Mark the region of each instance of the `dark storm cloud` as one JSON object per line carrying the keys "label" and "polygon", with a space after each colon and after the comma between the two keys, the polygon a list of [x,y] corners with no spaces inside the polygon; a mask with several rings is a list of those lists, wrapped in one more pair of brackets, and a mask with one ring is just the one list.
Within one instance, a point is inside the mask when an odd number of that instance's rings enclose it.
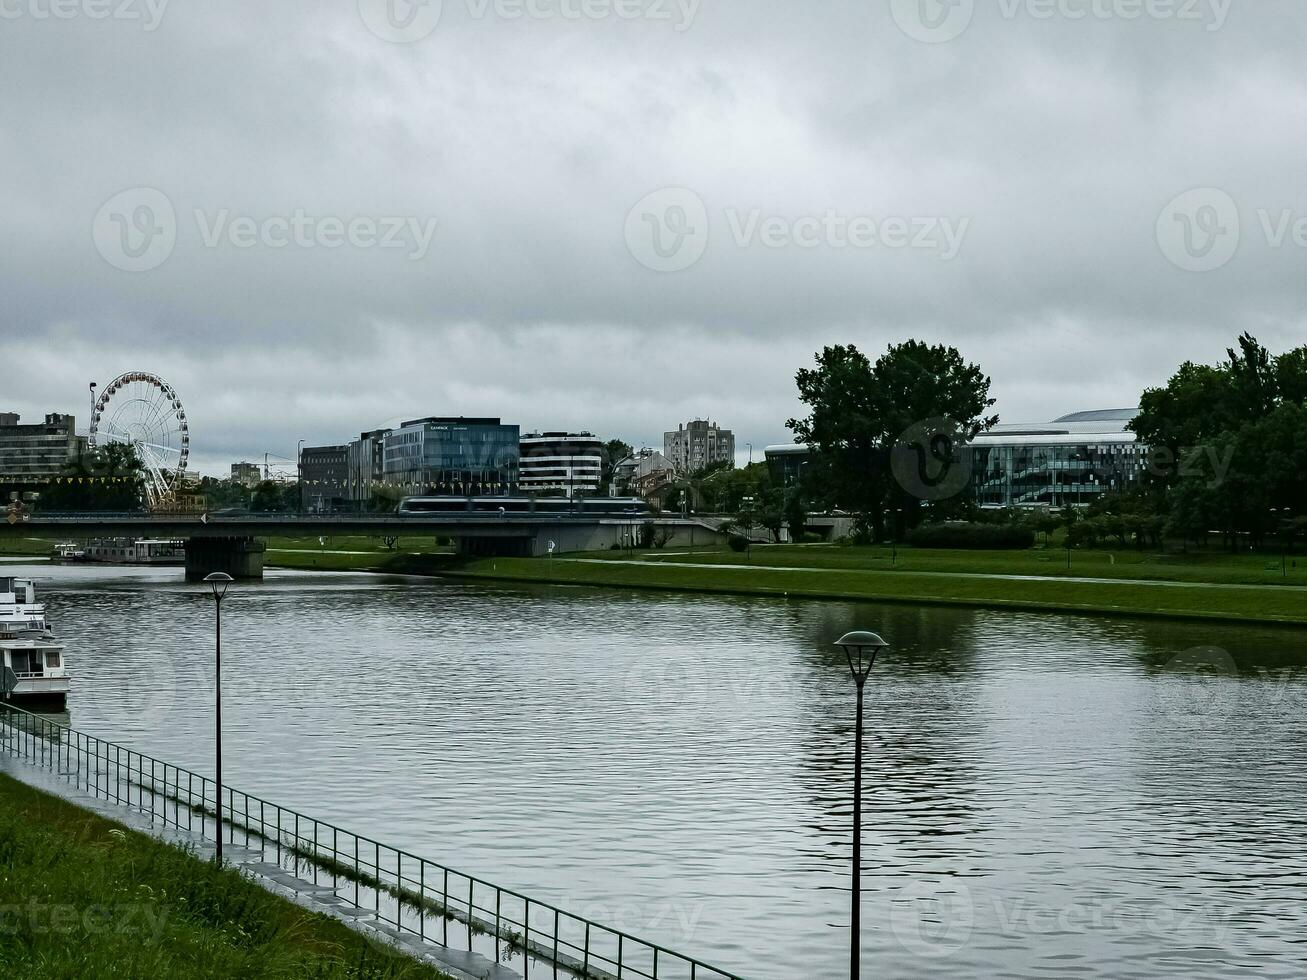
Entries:
{"label": "dark storm cloud", "polygon": [[[712,414],[758,445],[785,438],[783,420],[794,412],[792,374],[821,342],[853,341],[872,351],[910,335],[955,343],[992,373],[1005,417],[1028,418],[1128,402],[1185,357],[1214,359],[1240,328],[1278,347],[1301,337],[1306,252],[1293,223],[1307,214],[1300,40],[1307,15],[1294,1],[1002,0],[979,4],[958,36],[933,44],[911,38],[903,18],[949,12],[937,0],[787,3],[709,1],[628,7],[565,0],[445,2],[428,37],[390,44],[368,28],[379,8],[355,2],[133,5],[158,20],[91,17],[95,0],[79,0],[65,19],[48,16],[49,0],[0,0],[0,75],[10,96],[0,123],[2,334],[40,373],[6,371],[0,401],[26,413],[78,408],[86,379],[139,367],[168,375],[194,410],[197,458],[219,460],[349,435],[395,416],[437,412],[501,414],[526,426],[575,425],[649,442],[683,416]],[[704,209],[706,249],[682,269],[650,271],[662,259],[627,240],[677,211],[631,209],[661,188],[687,188]],[[164,195],[176,238],[159,263],[103,254],[117,236],[142,234],[137,187]],[[1230,200],[1239,245],[1211,272],[1186,271],[1176,240],[1204,253],[1209,232],[1233,242]],[[1163,209],[1191,187],[1222,191],[1175,216]]]}

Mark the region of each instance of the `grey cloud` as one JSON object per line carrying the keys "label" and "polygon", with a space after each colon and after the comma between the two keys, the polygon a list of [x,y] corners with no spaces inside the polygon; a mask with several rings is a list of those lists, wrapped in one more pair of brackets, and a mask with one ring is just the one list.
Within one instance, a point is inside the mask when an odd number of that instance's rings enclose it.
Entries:
{"label": "grey cloud", "polygon": [[[1301,338],[1307,248],[1269,246],[1258,229],[1257,209],[1307,211],[1300,41],[1307,14],[1292,0],[1234,3],[1220,31],[1180,22],[1003,17],[1006,0],[979,4],[967,32],[949,44],[921,45],[896,28],[889,2],[778,3],[706,0],[684,33],[656,23],[479,20],[447,0],[439,26],[419,44],[385,44],[366,30],[354,2],[202,5],[173,0],[156,32],[113,21],[0,20],[0,79],[12,97],[0,122],[1,335],[29,355],[51,345],[70,355],[45,362],[68,406],[7,374],[0,403],[76,410],[85,372],[144,367],[166,375],[214,420],[206,431],[213,458],[346,435],[403,411],[494,412],[530,425],[574,424],[650,441],[681,416],[713,413],[757,445],[786,438],[782,421],[795,411],[792,375],[821,341],[851,340],[872,351],[910,334],[955,343],[992,373],[1005,418],[1027,418],[1128,401],[1186,356],[1213,359],[1240,328],[1281,346]],[[908,251],[735,247],[725,211],[734,208],[793,221],[809,215],[945,215],[971,220],[954,261]],[[429,254],[414,262],[402,250],[204,246],[195,210],[268,221],[302,210],[321,218],[400,216],[439,221]],[[1201,276],[1175,268],[1158,249],[1153,224],[1174,195],[1200,185],[1224,188],[1239,204],[1245,235],[1234,260]],[[702,261],[679,273],[657,275],[633,260],[622,235],[628,210],[651,190],[688,186],[708,204],[712,237]],[[177,249],[156,270],[127,274],[103,261],[90,236],[96,210],[121,190],[144,186],[164,191],[178,213]]]}

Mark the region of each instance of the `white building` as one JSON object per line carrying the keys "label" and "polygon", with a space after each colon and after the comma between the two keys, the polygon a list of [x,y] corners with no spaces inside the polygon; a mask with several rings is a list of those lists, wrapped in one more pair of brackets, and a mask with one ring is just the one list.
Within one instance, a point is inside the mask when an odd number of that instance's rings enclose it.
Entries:
{"label": "white building", "polygon": [[571,496],[589,496],[597,494],[601,485],[604,450],[603,442],[591,433],[546,432],[529,434],[521,438],[519,446],[520,456],[519,489],[525,493],[556,493]]}

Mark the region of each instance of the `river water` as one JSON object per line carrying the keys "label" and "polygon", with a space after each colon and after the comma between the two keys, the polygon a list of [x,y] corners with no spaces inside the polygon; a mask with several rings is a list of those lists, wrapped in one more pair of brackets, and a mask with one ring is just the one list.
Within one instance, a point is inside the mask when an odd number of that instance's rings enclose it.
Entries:
{"label": "river water", "polygon": [[[876,629],[892,642],[868,684],[863,857],[863,965],[878,977],[1303,977],[1307,959],[1307,634],[1283,630],[1012,613],[540,587],[512,588],[357,575],[272,572],[264,583],[235,586],[224,606],[224,770],[230,784],[752,977],[780,980],[847,976],[854,689],[835,639],[850,628]],[[69,710],[73,727],[209,774],[212,770],[212,600],[177,571],[7,565],[5,574],[36,575],[76,674]]]}

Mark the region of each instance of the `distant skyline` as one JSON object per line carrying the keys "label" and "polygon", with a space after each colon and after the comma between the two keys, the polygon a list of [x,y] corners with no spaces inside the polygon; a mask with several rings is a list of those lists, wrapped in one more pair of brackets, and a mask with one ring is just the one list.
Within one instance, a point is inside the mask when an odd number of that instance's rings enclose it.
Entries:
{"label": "distant skyline", "polygon": [[75,3],[67,19],[38,18],[22,3],[0,32],[0,76],[9,92],[0,155],[1,407],[30,416],[61,409],[85,419],[85,382],[140,368],[168,378],[189,407],[195,470],[217,473],[233,460],[349,438],[394,420],[436,413],[497,414],[529,428],[582,428],[658,448],[665,428],[701,415],[734,429],[740,451],[791,440],[784,421],[799,411],[792,377],[824,343],[854,343],[871,356],[906,338],[953,344],[990,374],[1004,421],[1040,421],[1078,410],[1125,407],[1186,359],[1213,363],[1245,328],[1274,351],[1301,343],[1307,306],[1307,91],[1300,50],[1307,10],[1295,0],[1182,4],[939,4],[940,21],[913,20],[936,0],[832,0],[819,6],[770,0],[695,2],[585,6],[579,17],[546,0],[519,17],[503,3],[427,4],[402,23],[385,20],[385,0],[197,5],[144,0],[102,20]]}

